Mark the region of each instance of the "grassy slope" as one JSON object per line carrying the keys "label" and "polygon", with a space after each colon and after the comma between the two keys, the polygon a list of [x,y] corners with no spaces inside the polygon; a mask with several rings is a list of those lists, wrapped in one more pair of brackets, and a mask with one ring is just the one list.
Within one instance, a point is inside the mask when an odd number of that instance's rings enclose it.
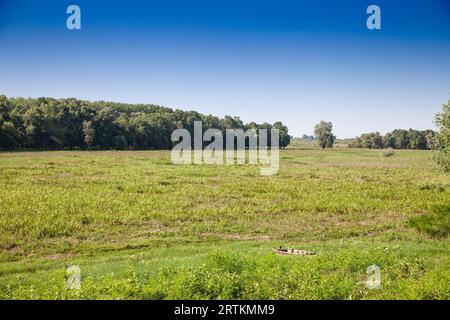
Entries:
{"label": "grassy slope", "polygon": [[[449,239],[437,240],[410,228],[406,222],[409,217],[427,213],[429,205],[450,202],[450,179],[433,170],[427,151],[397,151],[394,157],[382,158],[377,151],[342,149],[324,150],[282,150],[282,164],[278,176],[262,177],[258,168],[251,166],[173,166],[167,152],[45,152],[0,154],[0,297],[9,298],[32,297],[74,297],[64,287],[63,277],[59,273],[69,263],[81,264],[84,278],[92,277],[92,287],[87,280],[83,282],[83,297],[210,298],[224,297],[251,298],[358,298],[413,297],[448,298],[449,284]],[[194,284],[206,262],[213,278],[216,273],[229,282],[222,284],[220,288],[236,288],[233,268],[242,264],[236,277],[258,294],[253,295],[245,290],[221,293],[179,289],[180,283]],[[303,269],[298,269],[298,258],[277,258],[266,254],[272,246],[289,244],[318,251],[320,255],[308,260]],[[384,290],[368,291],[359,284],[367,266],[373,263],[384,265],[386,273]],[[176,274],[174,282],[166,283],[170,277],[159,274],[160,267],[183,266],[196,266]],[[222,263],[211,262],[207,254],[221,250],[219,261],[231,260],[232,272],[221,270]],[[280,287],[276,290],[255,291],[253,287],[263,288],[280,271]],[[299,288],[298,284],[312,278],[317,277],[309,286]],[[228,258],[229,252],[242,252],[240,259]],[[246,272],[260,270],[259,277],[249,277]],[[114,292],[98,293],[112,287],[119,287]],[[101,278],[112,271],[116,278]],[[293,274],[294,279],[282,277],[285,272]],[[163,282],[170,292],[158,287]],[[209,287],[202,282],[197,287]],[[231,274],[230,279],[222,274]],[[57,285],[47,279],[54,279]]]}

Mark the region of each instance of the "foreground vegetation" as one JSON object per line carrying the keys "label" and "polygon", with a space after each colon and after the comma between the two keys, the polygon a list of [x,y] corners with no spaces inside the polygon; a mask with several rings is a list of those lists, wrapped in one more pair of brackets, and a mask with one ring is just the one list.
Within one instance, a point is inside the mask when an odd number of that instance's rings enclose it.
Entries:
{"label": "foreground vegetation", "polygon": [[[270,252],[270,244],[253,242],[202,246],[184,246],[171,249],[149,249],[137,251],[122,252],[120,256],[108,255],[102,258],[75,260],[81,267],[82,285],[80,290],[67,290],[65,265],[60,263],[58,269],[54,264],[51,269],[37,269],[33,273],[22,271],[2,276],[4,284],[0,296],[4,299],[195,299],[450,299],[450,281],[448,251],[444,244],[427,242],[414,245],[402,242],[395,244],[371,244],[351,241],[343,244],[334,243],[306,244],[309,249],[318,250],[318,255],[300,257],[278,256]],[[381,289],[369,289],[365,284],[367,280],[366,268],[374,264],[381,267]]]}
{"label": "foreground vegetation", "polygon": [[[383,157],[377,150],[337,149],[331,150],[283,150],[279,175],[265,178],[256,166],[172,166],[169,152],[157,151],[79,151],[0,153],[0,298],[312,298],[360,299],[367,298],[450,298],[450,250],[448,232],[450,178],[434,169],[428,151],[397,150],[392,157]],[[66,290],[65,271],[68,264],[80,264],[83,279],[81,290]],[[367,266],[379,264],[382,274],[382,290],[369,290],[364,284]],[[315,256],[278,257],[269,250],[280,245],[317,251]]]}

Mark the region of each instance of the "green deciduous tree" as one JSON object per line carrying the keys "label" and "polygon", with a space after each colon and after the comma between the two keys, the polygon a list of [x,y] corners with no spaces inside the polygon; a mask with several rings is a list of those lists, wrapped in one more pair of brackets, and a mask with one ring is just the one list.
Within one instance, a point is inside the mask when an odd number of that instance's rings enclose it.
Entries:
{"label": "green deciduous tree", "polygon": [[288,134],[288,128],[285,126],[280,122],[275,122],[273,126],[273,128],[279,130],[279,139],[280,137],[279,144],[280,148],[284,148],[289,145],[290,142],[292,137]]}
{"label": "green deciduous tree", "polygon": [[319,145],[322,149],[328,148],[332,148],[336,137],[332,132],[333,124],[330,122],[321,121],[320,123],[316,125],[314,129],[314,133]]}

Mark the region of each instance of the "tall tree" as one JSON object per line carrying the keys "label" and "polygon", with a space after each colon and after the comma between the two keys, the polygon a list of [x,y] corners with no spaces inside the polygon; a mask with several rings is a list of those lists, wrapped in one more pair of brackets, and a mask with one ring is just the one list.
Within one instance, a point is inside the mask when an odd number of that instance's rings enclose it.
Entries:
{"label": "tall tree", "polygon": [[321,121],[320,123],[315,126],[314,131],[314,135],[315,135],[319,145],[322,149],[328,148],[332,148],[336,137],[332,132],[333,124],[330,122]]}

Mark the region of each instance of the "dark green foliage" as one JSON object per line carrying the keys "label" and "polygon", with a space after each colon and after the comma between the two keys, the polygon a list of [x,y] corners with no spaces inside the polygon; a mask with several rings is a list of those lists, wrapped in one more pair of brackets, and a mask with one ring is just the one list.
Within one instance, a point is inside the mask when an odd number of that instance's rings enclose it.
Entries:
{"label": "dark green foliage", "polygon": [[[278,121],[273,125],[266,123],[260,125],[255,123],[245,124],[237,117],[226,116],[222,119],[211,115],[203,115],[193,111],[174,110],[157,105],[129,104],[99,101],[95,102],[74,99],[32,98],[10,98],[0,95],[0,150],[37,149],[70,149],[77,148],[100,149],[172,149],[171,133],[178,128],[184,128],[193,133],[193,127],[194,121],[203,121],[203,131],[212,128],[219,129],[223,131],[227,129],[244,129],[255,128],[278,129],[280,133],[280,147],[284,149],[289,143],[291,138],[288,134],[288,128]],[[270,138],[268,143],[270,147]]]}
{"label": "dark green foliage", "polygon": [[430,214],[420,216],[409,219],[409,224],[413,227],[420,231],[425,232],[435,237],[448,237],[450,234],[450,205],[449,204],[445,205],[436,205],[431,207]]}
{"label": "dark green foliage", "polygon": [[411,129],[407,130],[398,129],[387,133],[382,137],[379,132],[366,133],[353,139],[349,146],[355,148],[382,149],[382,148],[405,149],[415,149],[424,150],[432,148],[435,132],[431,130],[420,131]]}
{"label": "dark green foliage", "polygon": [[276,122],[273,126],[274,129],[278,129],[279,131],[280,142],[280,147],[284,147],[288,146],[291,140],[291,136],[288,133],[288,128],[285,126],[280,122]]}

